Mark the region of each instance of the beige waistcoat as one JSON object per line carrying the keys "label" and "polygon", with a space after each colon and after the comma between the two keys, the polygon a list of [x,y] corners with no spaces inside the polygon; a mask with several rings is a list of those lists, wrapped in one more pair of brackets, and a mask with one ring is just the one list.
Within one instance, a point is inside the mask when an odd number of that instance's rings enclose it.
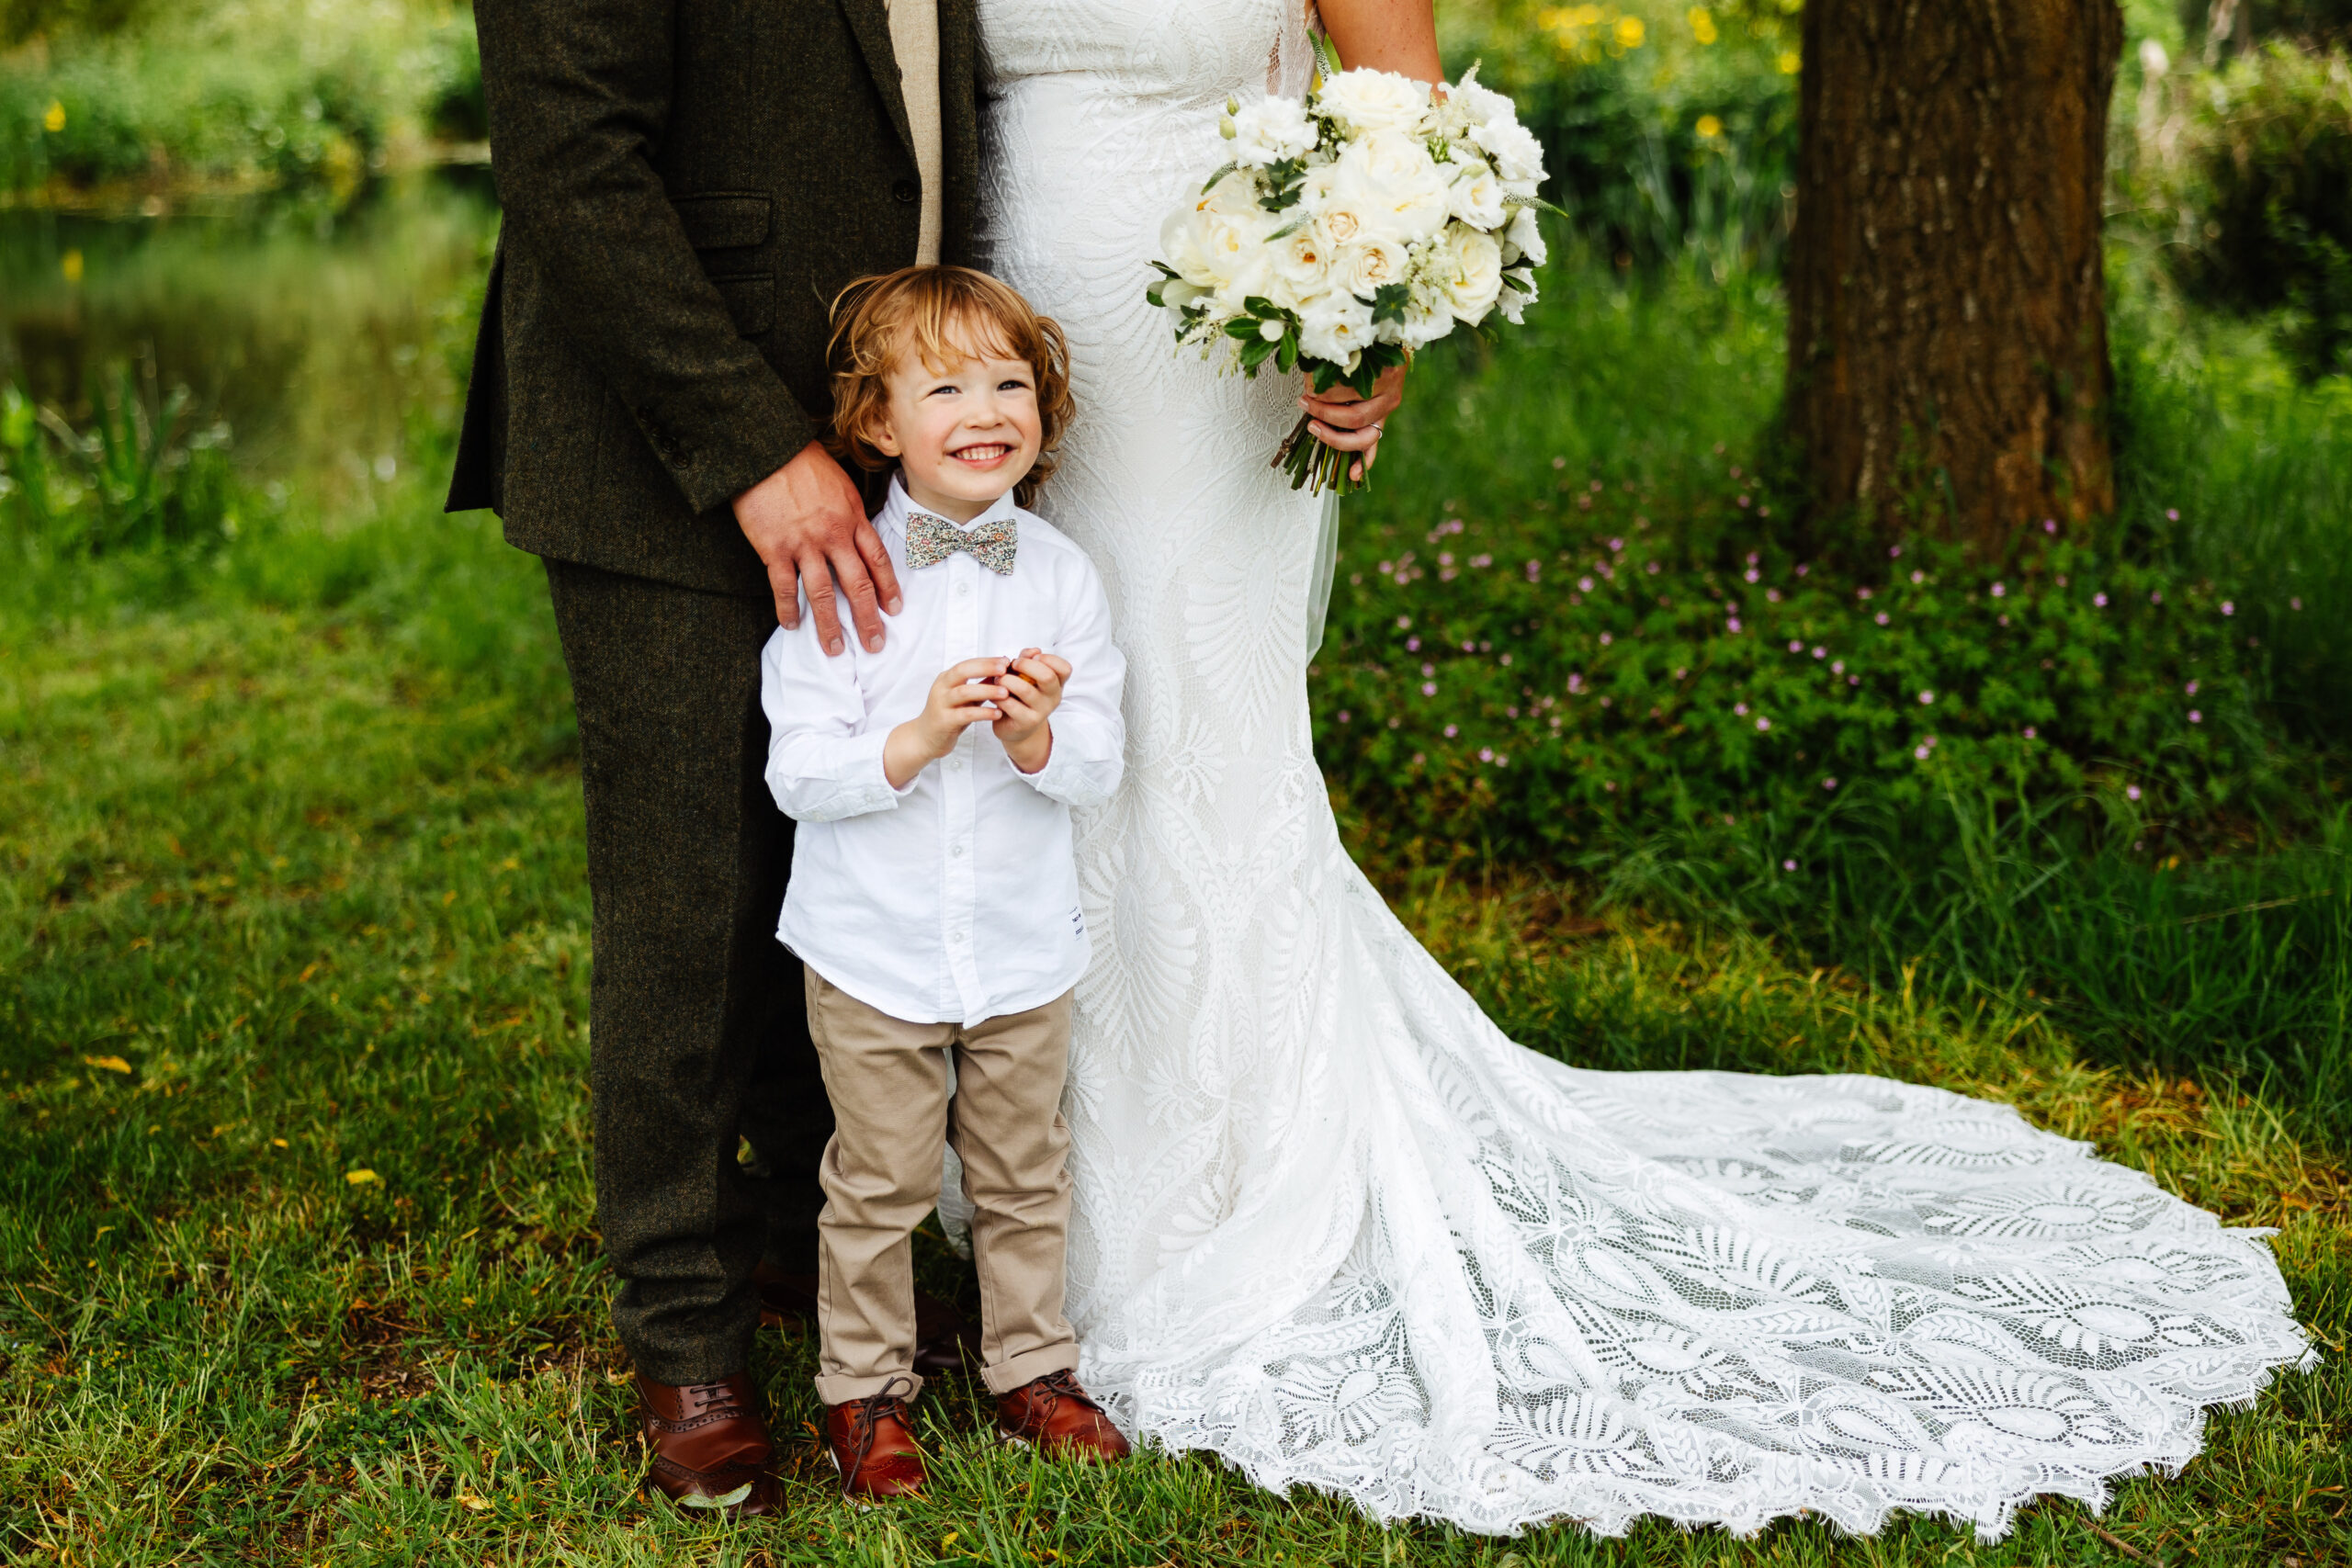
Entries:
{"label": "beige waistcoat", "polygon": [[917,163],[922,196],[917,261],[924,265],[939,263],[943,223],[944,161],[939,88],[939,33],[936,0],[888,0],[888,17],[893,51],[899,66],[904,101]]}

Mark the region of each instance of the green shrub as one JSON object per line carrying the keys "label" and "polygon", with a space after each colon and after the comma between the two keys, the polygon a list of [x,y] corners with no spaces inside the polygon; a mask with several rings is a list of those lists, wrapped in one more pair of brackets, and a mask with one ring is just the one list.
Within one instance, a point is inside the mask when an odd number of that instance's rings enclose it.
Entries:
{"label": "green shrub", "polygon": [[1564,515],[1445,517],[1426,531],[1384,530],[1374,570],[1343,590],[1327,646],[1318,747],[1358,806],[1401,832],[1481,839],[1502,852],[1556,862],[1629,822],[1685,823],[1763,810],[1817,816],[1840,801],[1869,797],[1903,810],[1955,784],[2031,797],[2093,790],[2125,822],[2154,814],[2204,814],[2268,783],[2272,765],[2236,645],[2234,599],[2171,572],[2061,537],[2007,569],[1982,569],[1934,546],[1890,546],[1885,572],[1859,578],[1788,556],[1756,492],[1729,472],[1716,496],[1684,498],[1709,524],[1668,536],[1645,515],[1661,498],[1577,476]]}
{"label": "green shrub", "polygon": [[1623,264],[1653,265],[1685,251],[1703,256],[1713,267],[1776,267],[1792,213],[1796,130],[1794,0],[1739,0],[1709,7],[1633,0],[1609,5],[1555,5],[1546,0],[1475,0],[1445,9],[1443,41],[1451,72],[1479,63],[1482,80],[1514,95],[1523,118],[1544,142],[1551,175],[1545,194],[1569,211],[1577,234]]}
{"label": "green shrub", "polygon": [[[2199,522],[2145,486],[2137,512],[2078,535],[2052,521],[2009,561],[1981,567],[1932,545],[1881,543],[1837,560],[1795,554],[1788,501],[1754,471],[1768,446],[1782,310],[1775,295],[1713,288],[1689,270],[1622,292],[1601,269],[1565,253],[1524,332],[1488,349],[1444,349],[1425,357],[1404,433],[1415,452],[1444,453],[1443,472],[1393,469],[1351,516],[1317,673],[1317,748],[1354,816],[1397,846],[1442,856],[1457,844],[1555,865],[1646,832],[1770,816],[1791,845],[1833,817],[1878,812],[1900,822],[1946,795],[2087,802],[2129,841],[2153,824],[2188,837],[2278,800],[2283,752],[2264,716],[2264,650],[2247,643],[2287,606],[2253,603],[2225,560],[2190,557],[2179,542]],[[1560,365],[1623,362],[1640,368],[1589,401],[1572,396]]]}
{"label": "green shrub", "polygon": [[2312,55],[2280,42],[2197,81],[2186,150],[2154,183],[2156,218],[2180,241],[2167,251],[2176,272],[2195,299],[2239,312],[2286,311],[2282,343],[2306,378],[2352,369],[2352,59],[2341,54]]}

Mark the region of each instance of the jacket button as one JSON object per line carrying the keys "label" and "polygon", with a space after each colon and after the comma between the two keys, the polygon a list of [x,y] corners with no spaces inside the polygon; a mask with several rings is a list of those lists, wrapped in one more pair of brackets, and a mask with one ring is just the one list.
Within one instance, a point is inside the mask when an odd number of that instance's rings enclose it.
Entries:
{"label": "jacket button", "polygon": [[913,203],[918,197],[918,187],[912,180],[901,179],[893,184],[892,193],[895,199],[901,203]]}

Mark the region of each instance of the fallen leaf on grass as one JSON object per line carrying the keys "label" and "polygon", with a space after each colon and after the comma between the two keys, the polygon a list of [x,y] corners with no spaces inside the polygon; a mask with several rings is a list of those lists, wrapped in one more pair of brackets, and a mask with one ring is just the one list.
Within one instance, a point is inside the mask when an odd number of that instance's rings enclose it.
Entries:
{"label": "fallen leaf on grass", "polygon": [[460,1490],[456,1495],[456,1501],[468,1509],[478,1512],[487,1512],[492,1510],[493,1505],[470,1490]]}
{"label": "fallen leaf on grass", "polygon": [[83,1060],[85,1066],[127,1075],[132,1071],[131,1065],[119,1055],[100,1056],[85,1056]]}
{"label": "fallen leaf on grass", "polygon": [[376,1182],[379,1179],[376,1172],[371,1169],[362,1168],[350,1170],[345,1173],[345,1179],[347,1183],[354,1185],[363,1185]]}

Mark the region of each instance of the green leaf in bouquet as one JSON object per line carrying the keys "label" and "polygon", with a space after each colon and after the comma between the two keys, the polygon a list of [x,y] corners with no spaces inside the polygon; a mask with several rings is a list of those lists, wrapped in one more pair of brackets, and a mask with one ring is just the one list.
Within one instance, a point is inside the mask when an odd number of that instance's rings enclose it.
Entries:
{"label": "green leaf in bouquet", "polygon": [[1501,275],[1501,281],[1507,287],[1522,293],[1533,293],[1533,286],[1521,272],[1507,271]]}
{"label": "green leaf in bouquet", "polygon": [[1409,286],[1402,282],[1378,287],[1371,302],[1373,309],[1373,321],[1376,323],[1404,321],[1410,292]]}
{"label": "green leaf in bouquet", "polygon": [[1202,186],[1201,194],[1206,196],[1225,178],[1238,170],[1239,166],[1237,163],[1229,162],[1221,165],[1211,174]]}
{"label": "green leaf in bouquet", "polygon": [[1268,243],[1286,238],[1299,231],[1312,220],[1309,215],[1302,214],[1300,217],[1271,232],[1265,237]]}
{"label": "green leaf in bouquet", "polygon": [[1327,34],[1318,30],[1312,35],[1321,74],[1325,82],[1343,73],[1344,69],[1336,47]]}
{"label": "green leaf in bouquet", "polygon": [[1154,259],[1148,265],[1159,272],[1168,280],[1177,280],[1181,278],[1180,273],[1163,262]]}
{"label": "green leaf in bouquet", "polygon": [[1245,374],[1254,378],[1257,368],[1277,349],[1277,340],[1266,340],[1262,335],[1259,335],[1243,346],[1238,357]]}
{"label": "green leaf in bouquet", "polygon": [[1280,371],[1287,375],[1295,368],[1301,355],[1296,333],[1294,330],[1286,333],[1277,346],[1278,353],[1277,365]]}
{"label": "green leaf in bouquet", "polygon": [[1265,180],[1271,192],[1260,197],[1260,206],[1269,211],[1283,211],[1297,204],[1303,195],[1303,184],[1307,166],[1304,157],[1278,161],[1265,168]]}
{"label": "green leaf in bouquet", "polygon": [[1239,340],[1256,340],[1262,341],[1257,319],[1246,315],[1236,317],[1225,323],[1223,330],[1225,335]]}

